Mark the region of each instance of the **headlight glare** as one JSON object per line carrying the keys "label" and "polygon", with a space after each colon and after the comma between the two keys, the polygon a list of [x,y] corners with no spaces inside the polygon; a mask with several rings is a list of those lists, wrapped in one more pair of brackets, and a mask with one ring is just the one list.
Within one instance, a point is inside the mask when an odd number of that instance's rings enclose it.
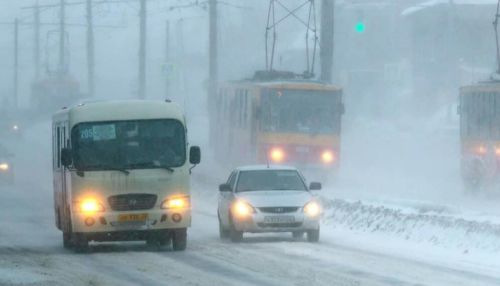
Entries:
{"label": "headlight glare", "polygon": [[9,164],[5,163],[1,163],[0,166],[0,171],[8,171],[10,167]]}
{"label": "headlight glare", "polygon": [[77,210],[81,212],[87,213],[104,212],[105,210],[104,206],[96,200],[94,199],[86,199],[82,201],[81,200],[78,204],[77,202]]}
{"label": "headlight glare", "polygon": [[321,208],[319,204],[315,201],[311,201],[305,205],[303,209],[305,214],[310,217],[315,217],[319,216],[321,212]]}
{"label": "headlight glare", "polygon": [[233,204],[232,209],[233,214],[240,218],[248,217],[250,215],[254,213],[255,213],[255,209],[249,204],[247,202],[241,201],[237,201]]}
{"label": "headlight glare", "polygon": [[270,159],[275,163],[279,163],[283,162],[285,158],[285,154],[284,150],[278,147],[277,147],[270,149],[269,155]]}
{"label": "headlight glare", "polygon": [[323,163],[327,164],[331,163],[335,161],[335,156],[333,152],[328,150],[325,150],[321,155],[321,159]]}
{"label": "headlight glare", "polygon": [[185,196],[186,197],[175,197],[167,199],[162,202],[161,207],[163,209],[176,209],[189,208],[190,206],[190,201],[189,197]]}

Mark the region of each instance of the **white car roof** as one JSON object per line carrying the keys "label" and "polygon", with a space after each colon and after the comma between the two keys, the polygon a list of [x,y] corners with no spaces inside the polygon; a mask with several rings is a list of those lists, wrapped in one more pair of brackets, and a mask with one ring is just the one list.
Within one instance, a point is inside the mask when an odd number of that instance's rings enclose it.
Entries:
{"label": "white car roof", "polygon": [[242,166],[235,169],[238,171],[249,171],[268,170],[293,170],[297,171],[297,168],[293,167],[294,166],[278,165],[251,165],[247,166]]}

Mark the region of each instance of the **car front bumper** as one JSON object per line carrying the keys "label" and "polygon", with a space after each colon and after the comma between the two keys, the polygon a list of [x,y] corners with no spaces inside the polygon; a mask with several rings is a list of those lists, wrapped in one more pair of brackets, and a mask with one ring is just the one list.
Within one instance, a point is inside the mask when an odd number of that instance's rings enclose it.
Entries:
{"label": "car front bumper", "polygon": [[294,213],[277,214],[265,213],[256,213],[250,216],[242,218],[233,218],[233,225],[237,231],[258,233],[269,232],[289,232],[302,231],[315,230],[319,228],[319,216],[312,218],[300,212]]}

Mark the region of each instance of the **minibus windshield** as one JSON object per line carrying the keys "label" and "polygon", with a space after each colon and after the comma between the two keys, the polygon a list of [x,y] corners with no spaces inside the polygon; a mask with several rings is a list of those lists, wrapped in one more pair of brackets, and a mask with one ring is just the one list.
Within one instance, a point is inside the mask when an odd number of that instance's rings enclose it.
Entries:
{"label": "minibus windshield", "polygon": [[168,119],[160,119],[156,120],[136,120],[81,123],[72,128],[72,134],[74,165],[78,170],[94,170],[127,169],[142,169],[161,168],[165,169],[182,166],[186,160],[186,151],[185,128],[179,121]]}

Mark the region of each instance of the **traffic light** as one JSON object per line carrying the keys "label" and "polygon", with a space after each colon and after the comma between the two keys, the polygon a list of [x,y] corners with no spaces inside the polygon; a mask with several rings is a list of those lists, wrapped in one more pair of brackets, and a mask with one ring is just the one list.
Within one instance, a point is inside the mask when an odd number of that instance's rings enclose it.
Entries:
{"label": "traffic light", "polygon": [[365,32],[366,30],[366,26],[364,22],[362,21],[358,21],[355,26],[355,29],[356,33],[360,33],[360,34]]}

